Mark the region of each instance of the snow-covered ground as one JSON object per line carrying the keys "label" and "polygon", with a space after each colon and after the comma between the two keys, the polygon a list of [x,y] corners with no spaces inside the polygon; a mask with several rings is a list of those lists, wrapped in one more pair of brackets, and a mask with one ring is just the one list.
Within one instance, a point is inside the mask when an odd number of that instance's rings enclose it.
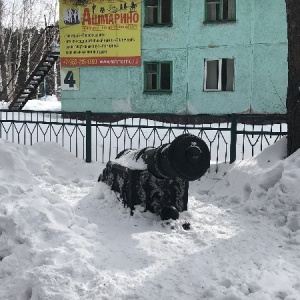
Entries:
{"label": "snow-covered ground", "polygon": [[[300,150],[286,159],[286,137],[253,158],[230,165],[219,165],[219,172],[215,173],[213,168],[200,179],[190,184],[188,211],[181,213],[178,221],[161,221],[159,217],[136,207],[133,217],[106,185],[96,181],[104,166],[95,162],[88,164],[74,156],[56,143],[38,143],[31,146],[15,145],[0,138],[0,299],[7,300],[134,300],[158,300],[162,299],[199,300],[205,299],[228,300],[300,300]],[[190,230],[184,230],[182,224],[187,221],[191,224]]]}
{"label": "snow-covered ground", "polygon": [[[49,111],[60,111],[61,109],[61,102],[56,99],[58,98],[54,95],[48,95],[48,96],[38,99],[33,99],[27,102],[23,110],[30,110]],[[0,101],[0,109],[7,109],[8,107],[8,103],[3,101]]]}

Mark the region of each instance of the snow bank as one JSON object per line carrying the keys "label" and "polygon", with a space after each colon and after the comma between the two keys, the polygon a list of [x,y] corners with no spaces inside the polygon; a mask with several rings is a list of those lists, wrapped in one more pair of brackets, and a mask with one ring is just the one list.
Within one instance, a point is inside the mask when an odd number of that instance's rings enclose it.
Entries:
{"label": "snow bank", "polygon": [[[251,160],[222,166],[219,173],[209,172],[200,181],[191,182],[189,194],[189,211],[181,213],[180,220],[162,222],[158,216],[145,212],[138,205],[132,217],[116,196],[104,183],[96,181],[104,166],[97,163],[87,164],[53,143],[38,143],[31,147],[16,145],[0,140],[0,299],[15,300],[42,300],[141,299],[146,300],[160,299],[281,300],[300,300],[299,203],[300,151],[285,160],[285,143],[284,139]],[[182,224],[187,221],[191,223],[191,230],[184,230]]]}
{"label": "snow bank", "polygon": [[[23,110],[27,110],[44,111],[61,111],[61,103],[57,98],[55,95],[48,95],[39,99],[33,99],[28,101],[24,107]],[[4,101],[0,101],[0,109],[8,109],[8,107],[9,103]]]}
{"label": "snow bank", "polygon": [[28,101],[24,107],[23,110],[27,110],[44,111],[49,111],[47,110],[54,111],[61,111],[61,102],[56,99],[58,98],[54,95],[49,95],[38,99],[33,99]]}
{"label": "snow bank", "polygon": [[270,146],[257,156],[245,161],[239,161],[227,170],[222,179],[212,188],[208,194],[220,203],[239,205],[250,214],[266,216],[274,221],[277,226],[284,227],[293,233],[300,229],[300,216],[299,211],[300,207],[299,186],[296,182],[300,182],[300,150],[295,153],[286,159],[286,138],[283,138],[274,145]]}

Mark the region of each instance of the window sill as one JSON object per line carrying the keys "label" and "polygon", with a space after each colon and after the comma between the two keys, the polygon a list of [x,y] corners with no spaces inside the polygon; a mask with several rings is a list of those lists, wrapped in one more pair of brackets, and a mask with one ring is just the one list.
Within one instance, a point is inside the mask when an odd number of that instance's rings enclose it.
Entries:
{"label": "window sill", "polygon": [[203,92],[209,93],[220,92],[218,93],[223,92],[234,92],[234,90],[203,90]]}
{"label": "window sill", "polygon": [[236,20],[216,20],[214,21],[204,21],[203,24],[206,25],[211,25],[222,24],[226,24],[230,23],[228,24],[236,23]]}
{"label": "window sill", "polygon": [[172,94],[172,91],[168,90],[147,90],[142,93],[147,94],[157,94],[155,95],[160,94]]}
{"label": "window sill", "polygon": [[171,27],[174,25],[171,23],[169,24],[144,24],[144,26],[142,27],[146,28],[165,27]]}

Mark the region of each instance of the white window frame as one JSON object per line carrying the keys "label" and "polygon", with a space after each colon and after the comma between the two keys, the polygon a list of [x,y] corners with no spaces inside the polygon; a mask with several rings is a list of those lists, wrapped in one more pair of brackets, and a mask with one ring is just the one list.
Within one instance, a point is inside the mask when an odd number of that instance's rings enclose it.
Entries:
{"label": "white window frame", "polygon": [[[204,91],[207,92],[227,92],[232,90],[222,90],[222,61],[225,59],[232,59],[233,61],[233,77],[232,79],[233,83],[233,87],[232,91],[236,90],[235,89],[235,59],[233,58],[223,58],[219,59],[206,59],[204,60],[205,64],[205,68],[204,87]],[[208,73],[207,62],[209,62],[210,61],[218,61],[218,71],[219,69],[218,78],[217,89],[208,89],[207,86],[207,79]]]}
{"label": "white window frame", "polygon": [[[205,69],[204,86],[204,91],[221,91],[221,74],[222,59],[205,59]],[[209,62],[210,61],[218,61],[218,67],[219,71],[218,78],[218,88],[216,89],[208,89],[206,88],[207,84],[207,79],[208,73],[207,62]]]}

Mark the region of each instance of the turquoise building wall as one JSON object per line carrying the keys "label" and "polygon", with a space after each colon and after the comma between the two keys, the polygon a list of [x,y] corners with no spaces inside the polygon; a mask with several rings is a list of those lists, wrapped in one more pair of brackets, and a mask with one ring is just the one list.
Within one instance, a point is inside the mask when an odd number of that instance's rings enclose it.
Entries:
{"label": "turquoise building wall", "polygon": [[[142,65],[138,67],[80,67],[80,91],[62,91],[62,109],[66,111],[82,111],[105,112],[198,114],[205,113],[219,114],[252,112],[257,113],[285,113],[285,102],[287,86],[287,29],[285,9],[285,2],[281,0],[236,0],[236,21],[224,22],[213,24],[204,22],[205,12],[204,0],[173,0],[173,27],[142,27]],[[222,58],[233,58],[235,63],[234,91],[214,92],[204,92],[204,59],[220,59]],[[173,61],[172,93],[160,94],[154,94],[144,93],[144,68],[143,63],[149,61]]]}

